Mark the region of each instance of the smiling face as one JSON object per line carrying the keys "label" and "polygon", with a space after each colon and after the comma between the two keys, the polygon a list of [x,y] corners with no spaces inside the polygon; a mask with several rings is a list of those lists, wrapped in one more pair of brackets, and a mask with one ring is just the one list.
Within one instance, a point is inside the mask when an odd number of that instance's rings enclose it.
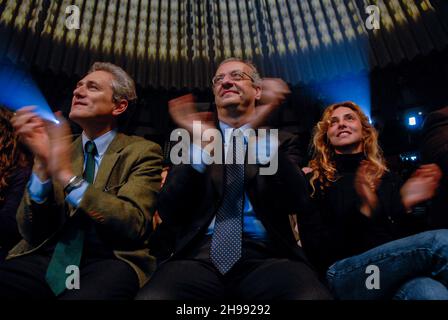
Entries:
{"label": "smiling face", "polygon": [[336,153],[357,153],[362,152],[363,132],[362,124],[356,112],[347,107],[342,106],[335,109],[330,116],[327,133],[327,137],[330,143],[333,147]]}
{"label": "smiling face", "polygon": [[69,115],[70,119],[80,124],[87,120],[103,121],[113,121],[117,109],[120,103],[115,102],[113,98],[112,82],[114,79],[111,73],[104,71],[94,71],[85,76],[84,78],[79,81],[73,93],[73,97],[72,101],[71,110]]}
{"label": "smiling face", "polygon": [[261,88],[255,85],[251,76],[253,71],[249,66],[242,62],[236,61],[230,61],[221,65],[216,72],[215,79],[218,78],[220,81],[213,85],[213,90],[215,97],[215,102],[218,109],[233,107],[240,107],[244,109],[255,107],[256,100],[260,99],[261,93]]}

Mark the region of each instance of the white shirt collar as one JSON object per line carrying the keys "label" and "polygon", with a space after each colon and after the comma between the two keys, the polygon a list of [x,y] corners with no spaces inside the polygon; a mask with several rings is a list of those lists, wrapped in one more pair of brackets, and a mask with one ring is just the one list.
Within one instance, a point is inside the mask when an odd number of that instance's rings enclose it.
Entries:
{"label": "white shirt collar", "polygon": [[[115,130],[111,130],[93,140],[95,144],[97,149],[98,155],[101,158],[104,154],[108,148],[110,144],[116,136],[117,135],[117,131]],[[90,139],[88,138],[84,132],[82,134],[82,139],[83,149],[84,151],[85,145]]]}
{"label": "white shirt collar", "polygon": [[[219,120],[219,125],[224,137],[224,143],[227,144],[230,138],[233,131],[233,130],[238,129],[242,132],[244,133],[245,130],[250,128],[250,127],[249,123],[247,123],[242,126],[238,128],[234,128],[227,124],[227,123],[220,121]],[[226,134],[226,130],[230,130],[230,134]],[[244,139],[247,144],[247,137],[245,136],[244,135]]]}

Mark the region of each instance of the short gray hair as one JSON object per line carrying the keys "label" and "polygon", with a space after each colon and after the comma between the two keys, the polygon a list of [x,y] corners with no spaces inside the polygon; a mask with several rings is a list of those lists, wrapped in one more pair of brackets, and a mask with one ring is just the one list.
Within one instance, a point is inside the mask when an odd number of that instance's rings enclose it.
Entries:
{"label": "short gray hair", "polygon": [[249,60],[245,60],[235,57],[229,57],[224,60],[219,64],[217,70],[222,65],[229,62],[239,62],[247,65],[252,71],[253,72],[249,75],[253,78],[255,84],[259,85],[261,81],[261,78],[259,73],[256,67],[253,62]]}
{"label": "short gray hair", "polygon": [[111,63],[105,62],[95,62],[91,67],[88,72],[88,74],[97,71],[104,71],[112,74],[113,78],[111,85],[113,92],[113,99],[115,103],[123,99],[129,102],[137,99],[135,84],[132,78],[123,69],[118,66]]}

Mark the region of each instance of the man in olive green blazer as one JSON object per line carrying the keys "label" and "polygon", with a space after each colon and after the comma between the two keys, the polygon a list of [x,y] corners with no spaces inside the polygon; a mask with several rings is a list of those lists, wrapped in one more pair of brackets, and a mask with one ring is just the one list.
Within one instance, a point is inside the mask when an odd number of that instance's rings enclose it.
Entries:
{"label": "man in olive green blazer", "polygon": [[[13,121],[17,132],[35,155],[33,173],[17,213],[19,229],[24,239],[11,250],[6,262],[0,268],[0,297],[13,298],[108,299],[131,299],[148,279],[155,266],[155,261],[148,251],[147,243],[161,178],[161,150],[158,145],[142,138],[128,136],[117,132],[118,118],[123,116],[130,101],[136,98],[133,80],[120,68],[108,63],[96,63],[76,87],[69,117],[83,128],[83,134],[72,143],[70,129],[63,119],[59,116],[60,125],[45,123],[34,114],[32,108],[25,108],[19,111]],[[65,261],[77,261],[66,265]]]}

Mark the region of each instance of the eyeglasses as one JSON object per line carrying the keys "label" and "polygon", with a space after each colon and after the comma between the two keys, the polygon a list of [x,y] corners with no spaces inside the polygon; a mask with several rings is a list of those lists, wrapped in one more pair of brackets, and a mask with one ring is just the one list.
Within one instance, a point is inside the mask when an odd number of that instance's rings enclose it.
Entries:
{"label": "eyeglasses", "polygon": [[[238,70],[235,70],[228,73],[229,77],[232,81],[236,81],[249,80],[253,82],[254,82],[254,79],[248,74],[242,71]],[[212,85],[214,86],[222,84],[222,83],[224,79],[227,74],[220,74],[215,76],[214,76],[212,80]]]}

